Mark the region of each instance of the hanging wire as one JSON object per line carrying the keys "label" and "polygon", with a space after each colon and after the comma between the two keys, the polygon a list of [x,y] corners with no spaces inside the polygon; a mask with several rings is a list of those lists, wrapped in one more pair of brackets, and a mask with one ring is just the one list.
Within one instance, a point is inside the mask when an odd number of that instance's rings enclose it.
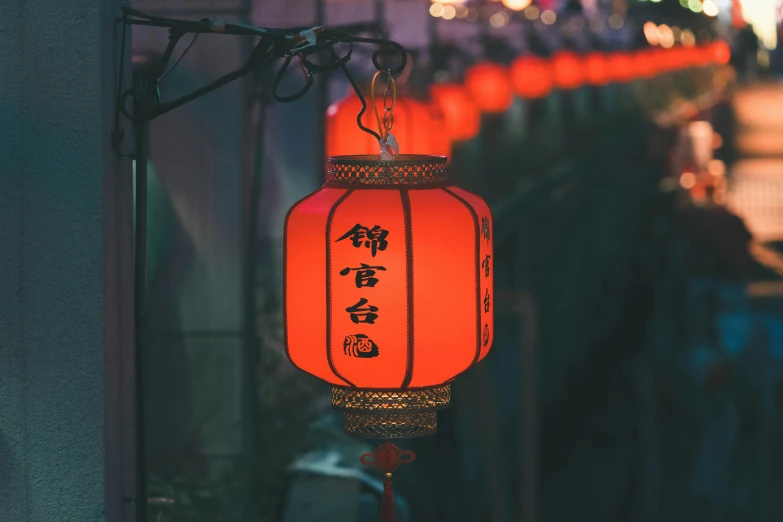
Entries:
{"label": "hanging wire", "polygon": [[[361,124],[361,118],[368,107],[364,96],[346,66],[352,55],[355,44],[368,44],[377,46],[371,57],[374,67],[391,75],[399,75],[407,65],[407,53],[401,45],[388,39],[355,36],[355,32],[364,31],[385,34],[384,28],[376,24],[354,24],[349,26],[328,28],[323,27],[267,28],[238,23],[207,19],[189,21],[150,15],[128,7],[123,7],[123,32],[128,24],[169,28],[169,43],[157,67],[153,67],[144,93],[137,88],[130,89],[119,95],[118,112],[135,123],[140,118],[149,121],[243,76],[255,70],[259,70],[279,60],[283,61],[274,77],[272,96],[278,102],[290,102],[299,99],[309,91],[317,74],[340,70],[346,77],[361,101],[362,108],[357,117],[358,127],[379,139],[379,134]],[[190,93],[173,100],[162,101],[156,84],[167,76],[181,61],[202,33],[243,35],[256,37],[261,36],[247,62],[241,67]],[[303,85],[292,94],[280,94],[278,90],[283,77],[295,57],[303,76]],[[171,66],[167,67],[178,41],[186,34],[193,34],[192,39]],[[342,55],[335,50],[337,44],[348,44],[348,49]],[[127,106],[130,100],[133,110]]]}
{"label": "hanging wire", "polygon": [[172,65],[162,73],[157,79],[158,82],[162,81],[168,74],[172,72],[174,68],[178,65],[191,48],[201,33],[194,33],[190,41],[187,45],[183,51]]}

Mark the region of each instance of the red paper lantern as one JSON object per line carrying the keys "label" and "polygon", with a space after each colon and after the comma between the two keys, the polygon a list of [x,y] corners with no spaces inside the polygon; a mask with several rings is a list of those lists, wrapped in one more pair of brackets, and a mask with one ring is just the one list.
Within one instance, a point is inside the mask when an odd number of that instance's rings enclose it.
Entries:
{"label": "red paper lantern", "polygon": [[[432,154],[449,156],[451,147],[448,137],[442,130],[445,123],[443,113],[435,106],[408,96],[397,96],[394,108],[394,120],[392,133],[398,142],[401,154]],[[333,156],[351,154],[379,154],[380,147],[376,138],[360,129],[357,124],[357,116],[361,108],[361,101],[352,90],[346,97],[333,104],[327,109],[326,124],[326,146],[327,156]],[[367,109],[362,117],[362,125],[377,131],[377,123],[370,100],[370,96],[366,96]],[[381,111],[382,101],[376,100]]]}
{"label": "red paper lantern", "polygon": [[717,64],[724,65],[729,63],[731,58],[731,51],[729,45],[724,41],[720,40],[711,44],[711,51],[712,61]]}
{"label": "red paper lantern", "polygon": [[487,62],[482,62],[472,66],[467,70],[465,78],[465,86],[481,112],[488,113],[501,113],[507,110],[511,106],[513,99],[510,76],[508,68],[498,64]]}
{"label": "red paper lantern", "polygon": [[636,76],[635,65],[631,54],[624,52],[612,52],[607,59],[607,67],[612,81],[616,83],[627,83],[633,81]]}
{"label": "red paper lantern", "polygon": [[450,381],[486,356],[493,339],[493,279],[492,218],[488,205],[479,197],[449,184],[445,157],[402,155],[391,161],[381,161],[378,156],[347,156],[329,158],[327,181],[322,188],[293,205],[285,219],[284,254],[285,343],[288,357],[295,366],[333,385],[332,404],[345,412],[345,430],[353,436],[380,438],[408,437],[432,433],[436,427],[436,410],[449,404]]}
{"label": "red paper lantern", "polygon": [[653,50],[649,49],[644,50],[639,50],[631,54],[634,66],[633,67],[636,77],[641,78],[654,78],[658,72],[656,56]]}
{"label": "red paper lantern", "polygon": [[526,55],[518,58],[511,64],[511,79],[513,88],[517,95],[526,99],[536,99],[546,97],[551,91],[553,83],[551,65],[545,60],[536,56]]}
{"label": "red paper lantern", "polygon": [[583,85],[585,81],[585,70],[582,61],[578,55],[569,51],[560,51],[555,53],[552,59],[552,63],[554,82],[555,86],[560,89],[567,90],[575,89]]}
{"label": "red paper lantern", "polygon": [[609,74],[607,70],[607,62],[606,57],[603,53],[597,52],[592,52],[587,54],[584,60],[584,64],[586,81],[589,85],[598,86],[606,85],[609,81]]}
{"label": "red paper lantern", "polygon": [[444,83],[430,85],[430,93],[434,104],[439,107],[445,118],[445,128],[449,138],[452,142],[469,140],[478,134],[480,127],[480,111],[464,87],[457,84]]}

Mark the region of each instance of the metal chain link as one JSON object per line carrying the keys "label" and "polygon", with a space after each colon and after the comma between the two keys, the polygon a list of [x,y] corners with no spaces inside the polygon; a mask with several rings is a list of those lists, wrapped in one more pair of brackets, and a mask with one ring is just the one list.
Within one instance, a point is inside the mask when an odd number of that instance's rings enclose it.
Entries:
{"label": "metal chain link", "polygon": [[394,91],[394,80],[391,74],[391,71],[386,71],[387,75],[387,87],[384,93],[383,104],[384,102],[384,108],[383,123],[385,131],[385,135],[388,136],[393,126],[394,120],[393,112],[395,101],[395,97],[391,96],[391,101],[389,104],[389,93]]}

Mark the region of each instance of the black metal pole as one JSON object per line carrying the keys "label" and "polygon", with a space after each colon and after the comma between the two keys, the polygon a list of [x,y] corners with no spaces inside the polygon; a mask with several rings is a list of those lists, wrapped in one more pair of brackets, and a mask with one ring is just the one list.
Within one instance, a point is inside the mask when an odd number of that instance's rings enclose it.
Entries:
{"label": "black metal pole", "polygon": [[134,127],[135,161],[135,277],[134,281],[135,351],[134,357],[135,395],[136,450],[136,502],[138,522],[147,522],[147,495],[144,406],[143,354],[146,337],[146,288],[147,274],[146,243],[147,221],[147,165],[149,150],[148,122],[142,119]]}
{"label": "black metal pole", "polygon": [[[324,167],[327,153],[326,144],[326,112],[329,100],[329,76],[325,74],[320,76],[316,82],[316,111],[314,124],[318,130],[316,148],[317,168],[320,176],[325,175],[325,171]],[[325,13],[325,4],[324,0],[316,0],[315,4],[316,10],[315,25],[320,26],[325,25],[326,14]]]}

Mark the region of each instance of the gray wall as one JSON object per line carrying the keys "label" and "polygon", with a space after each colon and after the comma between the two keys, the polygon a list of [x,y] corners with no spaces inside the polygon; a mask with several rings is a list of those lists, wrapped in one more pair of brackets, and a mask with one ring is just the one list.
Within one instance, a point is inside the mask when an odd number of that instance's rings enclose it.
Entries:
{"label": "gray wall", "polygon": [[132,495],[132,484],[122,482],[121,476],[132,478],[132,449],[117,427],[132,429],[130,394],[120,394],[121,385],[133,376],[128,347],[133,340],[131,237],[132,196],[129,173],[111,147],[118,50],[113,21],[120,3],[115,0],[0,0],[0,247],[0,519],[6,521],[67,521],[130,520],[132,512],[123,513],[122,494]]}

